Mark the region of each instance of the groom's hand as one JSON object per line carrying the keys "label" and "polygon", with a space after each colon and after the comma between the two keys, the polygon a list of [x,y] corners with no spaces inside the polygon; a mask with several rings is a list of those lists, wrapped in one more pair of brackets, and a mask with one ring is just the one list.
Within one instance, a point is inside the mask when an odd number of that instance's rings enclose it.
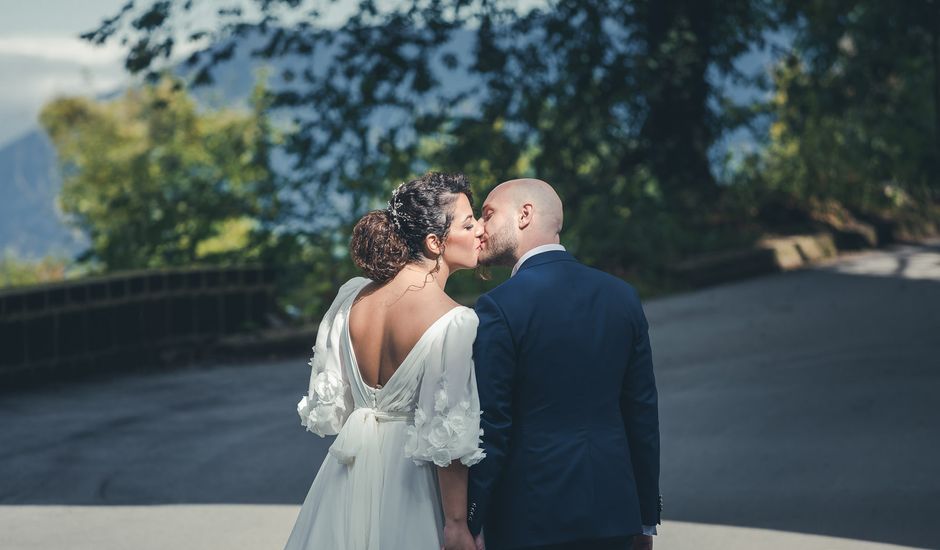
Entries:
{"label": "groom's hand", "polygon": [[636,535],[633,537],[631,549],[634,550],[652,550],[653,546],[653,537],[646,535]]}
{"label": "groom's hand", "polygon": [[474,538],[474,541],[476,546],[476,550],[485,550],[485,545],[484,536],[482,532]]}

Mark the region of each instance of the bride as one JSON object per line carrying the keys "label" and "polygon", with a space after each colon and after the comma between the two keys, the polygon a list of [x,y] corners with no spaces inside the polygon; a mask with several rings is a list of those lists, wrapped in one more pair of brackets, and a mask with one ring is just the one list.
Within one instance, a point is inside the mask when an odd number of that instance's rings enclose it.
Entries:
{"label": "bride", "polygon": [[307,495],[287,543],[286,550],[375,550],[474,549],[474,543],[466,523],[467,468],[485,457],[480,447],[479,404],[471,354],[478,321],[473,309],[458,305],[443,291],[448,278],[454,271],[476,267],[482,243],[483,226],[474,218],[468,179],[461,174],[430,173],[397,188],[386,209],[368,213],[355,225],[350,247],[354,262],[369,278],[355,278],[343,285],[318,328],[308,394],[297,405],[303,426],[319,436],[338,434]]}

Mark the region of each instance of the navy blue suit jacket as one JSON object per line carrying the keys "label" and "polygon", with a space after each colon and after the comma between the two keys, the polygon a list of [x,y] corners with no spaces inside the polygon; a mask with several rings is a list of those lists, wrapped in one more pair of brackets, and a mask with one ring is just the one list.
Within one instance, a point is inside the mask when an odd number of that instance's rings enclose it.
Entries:
{"label": "navy blue suit jacket", "polygon": [[487,457],[470,470],[468,522],[473,535],[484,529],[488,549],[496,550],[638,534],[643,526],[659,524],[659,436],[657,396],[646,320],[636,291],[622,280],[582,264],[565,251],[549,251],[530,257],[512,278],[478,299],[475,309],[480,321],[473,352],[482,413],[483,444]]}

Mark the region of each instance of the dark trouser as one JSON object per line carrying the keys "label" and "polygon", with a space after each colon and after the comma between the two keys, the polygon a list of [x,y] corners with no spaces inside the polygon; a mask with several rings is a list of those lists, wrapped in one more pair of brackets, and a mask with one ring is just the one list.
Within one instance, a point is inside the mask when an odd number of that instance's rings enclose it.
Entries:
{"label": "dark trouser", "polygon": [[526,547],[525,550],[629,550],[632,543],[632,537],[618,537],[577,541],[559,544],[533,547]]}

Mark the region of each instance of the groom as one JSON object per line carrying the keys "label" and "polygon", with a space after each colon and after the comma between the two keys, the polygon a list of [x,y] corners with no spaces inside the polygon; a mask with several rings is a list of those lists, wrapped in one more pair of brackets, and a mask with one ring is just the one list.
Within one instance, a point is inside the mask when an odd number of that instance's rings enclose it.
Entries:
{"label": "groom", "polygon": [[514,266],[509,280],[479,298],[475,308],[480,323],[473,351],[481,406],[484,449],[487,457],[469,471],[468,523],[475,537],[483,530],[487,549],[651,549],[655,526],[660,522],[658,409],[647,323],[636,291],[624,281],[581,264],[558,243],[563,221],[562,203],[550,185],[537,179],[504,181],[489,194],[483,206],[484,246],[480,259],[484,265]]}

